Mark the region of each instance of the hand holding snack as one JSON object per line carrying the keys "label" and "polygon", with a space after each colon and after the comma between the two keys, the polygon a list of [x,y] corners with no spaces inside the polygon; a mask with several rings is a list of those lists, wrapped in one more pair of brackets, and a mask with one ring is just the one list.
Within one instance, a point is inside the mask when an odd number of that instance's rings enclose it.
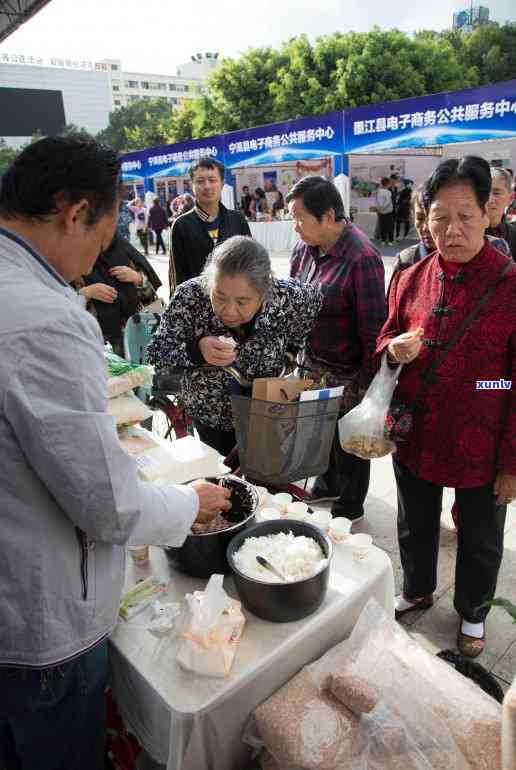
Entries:
{"label": "hand holding snack", "polygon": [[419,354],[423,344],[424,331],[421,326],[416,329],[399,335],[390,342],[388,348],[388,352],[391,358],[398,363],[407,364],[414,360]]}
{"label": "hand holding snack", "polygon": [[234,347],[230,344],[221,341],[215,337],[210,336],[202,338],[199,342],[199,349],[206,362],[214,366],[228,366],[234,362],[236,358]]}

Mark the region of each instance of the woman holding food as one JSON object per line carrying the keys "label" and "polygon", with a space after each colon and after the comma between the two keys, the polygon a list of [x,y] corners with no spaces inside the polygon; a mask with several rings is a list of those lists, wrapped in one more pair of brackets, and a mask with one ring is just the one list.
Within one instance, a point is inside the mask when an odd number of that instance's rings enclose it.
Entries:
{"label": "woman holding food", "polygon": [[468,157],[442,162],[424,186],[423,199],[429,226],[437,250],[427,258],[395,275],[389,294],[389,317],[378,340],[377,355],[387,354],[391,364],[403,364],[394,398],[412,414],[412,428],[393,456],[398,495],[398,539],[404,575],[403,593],[396,598],[396,616],[432,605],[436,581],[443,486],[455,488],[459,520],[454,605],[460,617],[457,644],[461,653],[475,658],[485,647],[485,619],[489,610],[483,604],[493,598],[502,556],[506,505],[516,497],[516,390],[510,385],[516,381],[516,266],[483,236],[488,220],[486,205],[491,192],[490,166],[482,158]]}
{"label": "woman holding food", "polygon": [[216,247],[201,276],[187,281],[178,287],[148,349],[148,357],[158,372],[169,367],[184,367],[182,398],[187,413],[193,420],[202,441],[226,456],[236,444],[232,420],[230,394],[236,382],[222,369],[193,369],[207,364],[217,367],[235,365],[245,379],[279,376],[284,366],[286,354],[302,348],[315,323],[322,304],[322,294],[318,286],[304,286],[293,280],[279,280],[274,278],[268,253],[259,243],[246,236],[234,236]]}

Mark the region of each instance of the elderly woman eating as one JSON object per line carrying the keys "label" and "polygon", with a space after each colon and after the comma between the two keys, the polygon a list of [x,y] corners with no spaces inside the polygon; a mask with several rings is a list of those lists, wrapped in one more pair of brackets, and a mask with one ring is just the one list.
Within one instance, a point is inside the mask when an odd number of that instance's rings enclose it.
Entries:
{"label": "elderly woman eating", "polygon": [[208,364],[216,367],[235,366],[247,380],[278,376],[283,369],[287,353],[301,349],[314,325],[322,304],[322,294],[318,286],[302,285],[292,280],[278,280],[273,277],[268,253],[259,243],[246,236],[234,236],[216,247],[202,275],[179,285],[148,349],[149,360],[159,372],[168,367],[184,367],[182,400],[187,414],[191,417],[202,441],[226,456],[235,445],[230,396],[234,381],[225,370],[194,368]]}
{"label": "elderly woman eating", "polygon": [[488,222],[487,205],[491,188],[490,166],[481,158],[469,157],[441,163],[426,184],[422,195],[429,226],[437,250],[413,266],[396,274],[389,293],[389,317],[378,340],[377,354],[387,354],[391,364],[403,364],[395,394],[399,407],[404,404],[413,424],[393,457],[398,496],[398,538],[404,577],[403,593],[396,598],[396,616],[431,606],[436,583],[443,486],[454,488],[459,518],[454,606],[460,618],[457,641],[460,653],[475,658],[485,647],[486,603],[493,598],[502,557],[506,505],[516,497],[516,396],[514,386],[516,379],[516,266],[483,236]]}

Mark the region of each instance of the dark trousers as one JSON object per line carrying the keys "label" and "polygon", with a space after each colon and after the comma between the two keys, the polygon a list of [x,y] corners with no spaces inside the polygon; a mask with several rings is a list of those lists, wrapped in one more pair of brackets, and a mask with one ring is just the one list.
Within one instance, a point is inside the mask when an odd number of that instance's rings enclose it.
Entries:
{"label": "dark trousers", "polygon": [[140,230],[142,229],[138,230],[137,231],[137,235],[139,239],[145,255],[148,255],[148,232],[145,230]]}
{"label": "dark trousers", "polygon": [[330,460],[328,470],[316,479],[313,491],[318,494],[320,493],[340,496],[332,507],[332,515],[337,516],[346,516],[350,514],[356,516],[364,515],[364,503],[368,492],[370,476],[370,461],[342,451],[337,429],[330,453]]}
{"label": "dark trousers", "polygon": [[380,233],[380,237],[382,241],[391,242],[394,240],[394,215],[392,212],[387,214],[379,214]]}
{"label": "dark trousers", "polygon": [[47,669],[0,668],[0,767],[4,770],[103,770],[106,738],[104,691],[106,686],[108,669],[107,656],[107,642],[103,642],[92,650],[65,664]]}
{"label": "dark trousers", "polygon": [[402,224],[404,228],[404,238],[406,238],[410,229],[410,218],[405,216],[396,218],[396,238],[399,238],[401,230]]}
{"label": "dark trousers", "polygon": [[154,230],[156,237],[156,254],[160,253],[159,252],[160,247],[162,248],[163,252],[163,254],[166,254],[166,249],[162,236],[162,230]]}
{"label": "dark trousers", "polygon": [[[473,623],[482,622],[488,614],[488,608],[480,609],[480,605],[494,597],[499,569],[502,560],[506,506],[497,506],[492,484],[480,487],[455,490],[459,521],[455,581],[454,606],[461,618]],[[398,536],[400,553],[404,576],[403,590],[408,599],[431,595],[437,586],[437,571],[442,503],[442,487],[415,476],[407,467],[393,459],[398,498]]]}

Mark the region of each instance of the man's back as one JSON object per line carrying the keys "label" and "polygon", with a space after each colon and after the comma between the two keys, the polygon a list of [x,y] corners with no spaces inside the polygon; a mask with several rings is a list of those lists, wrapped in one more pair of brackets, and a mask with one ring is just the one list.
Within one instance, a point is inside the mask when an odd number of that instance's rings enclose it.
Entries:
{"label": "man's back", "polygon": [[[62,453],[72,463],[79,462],[77,469],[80,473],[80,460],[68,454],[67,431],[74,431],[72,402],[78,389],[96,394],[103,374],[100,334],[95,320],[82,309],[72,290],[52,270],[48,270],[17,243],[0,234],[0,263],[3,277],[0,287],[0,344],[2,352],[0,375],[0,507],[2,511],[0,583],[0,661],[20,664],[41,665],[77,652],[81,640],[87,645],[107,632],[115,624],[116,603],[122,579],[122,556],[113,554],[113,546],[99,542],[96,554],[92,553],[87,601],[82,595],[80,548],[75,527],[51,491],[63,486],[63,494],[75,490],[64,490],[69,480],[55,478],[50,455]],[[48,446],[48,462],[41,469],[30,456],[30,446]],[[96,584],[113,584],[113,593],[96,596]],[[52,383],[52,391],[45,395],[40,383]],[[52,606],[43,611],[45,597],[52,596]],[[80,516],[81,490],[77,488],[77,511]],[[16,584],[16,602],[9,594]],[[90,402],[92,414],[96,409],[93,395]],[[89,451],[86,434],[83,452]]]}

